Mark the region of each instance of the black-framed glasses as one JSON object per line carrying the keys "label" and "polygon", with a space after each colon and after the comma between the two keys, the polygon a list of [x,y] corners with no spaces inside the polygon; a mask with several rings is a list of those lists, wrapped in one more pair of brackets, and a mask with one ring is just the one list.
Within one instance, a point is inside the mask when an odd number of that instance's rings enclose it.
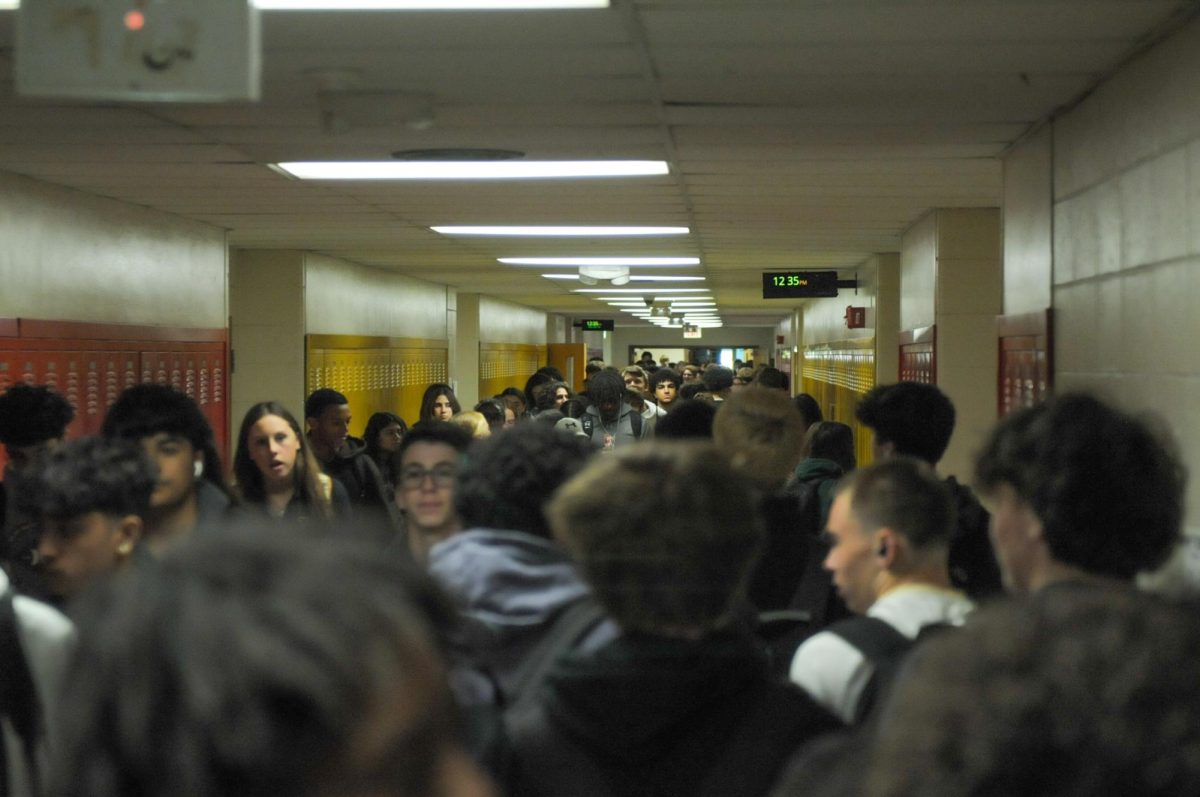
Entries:
{"label": "black-framed glasses", "polygon": [[436,488],[446,488],[454,485],[457,477],[457,466],[448,463],[436,465],[431,470],[418,465],[410,465],[403,468],[400,474],[400,484],[406,489],[419,489],[424,483],[426,478],[430,478]]}

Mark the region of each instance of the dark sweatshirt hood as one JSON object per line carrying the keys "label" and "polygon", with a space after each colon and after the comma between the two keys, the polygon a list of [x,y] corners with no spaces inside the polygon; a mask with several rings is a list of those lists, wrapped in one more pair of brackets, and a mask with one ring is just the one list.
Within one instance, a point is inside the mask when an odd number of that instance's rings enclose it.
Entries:
{"label": "dark sweatshirt hood", "polygon": [[767,680],[767,660],[749,638],[731,633],[694,641],[625,634],[594,653],[567,655],[550,672],[545,690],[546,709],[560,725],[583,740],[588,747],[614,762],[645,763],[663,758],[684,737],[722,712],[742,710],[745,701],[740,697]]}

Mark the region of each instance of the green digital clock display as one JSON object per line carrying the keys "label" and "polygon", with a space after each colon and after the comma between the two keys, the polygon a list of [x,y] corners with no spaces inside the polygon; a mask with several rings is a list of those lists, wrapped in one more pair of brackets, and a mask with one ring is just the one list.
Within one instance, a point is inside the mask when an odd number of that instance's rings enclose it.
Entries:
{"label": "green digital clock display", "polygon": [[614,331],[615,327],[615,322],[610,319],[603,319],[599,320],[591,319],[585,319],[580,322],[580,328],[586,331]]}
{"label": "green digital clock display", "polygon": [[763,272],[763,299],[780,298],[797,298],[836,297],[838,293],[837,271],[793,271],[791,272]]}

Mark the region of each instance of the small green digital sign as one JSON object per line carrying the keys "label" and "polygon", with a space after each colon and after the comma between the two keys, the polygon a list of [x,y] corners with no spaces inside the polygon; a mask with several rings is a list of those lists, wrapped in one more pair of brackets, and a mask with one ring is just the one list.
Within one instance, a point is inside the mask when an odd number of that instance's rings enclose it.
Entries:
{"label": "small green digital sign", "polygon": [[580,328],[586,331],[615,331],[615,324],[614,320],[608,319],[585,319],[580,322]]}
{"label": "small green digital sign", "polygon": [[797,298],[836,297],[838,293],[838,279],[836,271],[791,271],[787,272],[763,272],[763,298]]}

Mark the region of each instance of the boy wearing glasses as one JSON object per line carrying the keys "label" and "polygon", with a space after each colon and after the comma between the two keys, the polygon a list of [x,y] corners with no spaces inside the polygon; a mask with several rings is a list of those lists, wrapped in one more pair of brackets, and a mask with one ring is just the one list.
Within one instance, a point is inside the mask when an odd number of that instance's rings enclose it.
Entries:
{"label": "boy wearing glasses", "polygon": [[409,548],[417,562],[425,564],[431,547],[461,530],[462,526],[454,505],[455,494],[460,458],[471,442],[471,435],[464,427],[443,423],[419,423],[413,426],[402,442],[399,451],[400,466],[395,493],[395,504],[404,513]]}

